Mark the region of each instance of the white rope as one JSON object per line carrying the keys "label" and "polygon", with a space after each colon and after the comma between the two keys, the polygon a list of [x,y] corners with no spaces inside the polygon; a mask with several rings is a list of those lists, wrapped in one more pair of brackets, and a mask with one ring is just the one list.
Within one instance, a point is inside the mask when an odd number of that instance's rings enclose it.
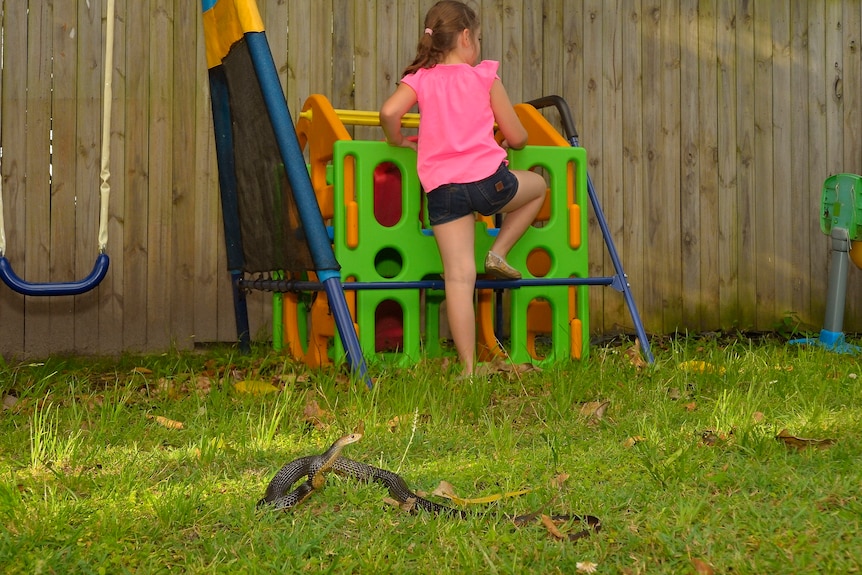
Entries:
{"label": "white rope", "polygon": [[109,204],[110,190],[110,171],[109,167],[110,159],[110,146],[112,94],[114,27],[115,0],[108,0],[106,29],[104,75],[103,110],[103,115],[100,184],[100,221],[98,241],[100,253],[104,253],[107,247],[108,237]]}

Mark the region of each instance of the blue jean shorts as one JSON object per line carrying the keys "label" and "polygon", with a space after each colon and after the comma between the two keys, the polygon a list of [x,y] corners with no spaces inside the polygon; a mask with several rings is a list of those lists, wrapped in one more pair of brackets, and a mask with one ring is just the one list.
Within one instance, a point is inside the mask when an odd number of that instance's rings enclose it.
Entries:
{"label": "blue jean shorts", "polygon": [[508,168],[504,162],[493,175],[477,182],[460,184],[445,184],[427,193],[427,203],[429,219],[432,226],[446,223],[477,212],[483,215],[488,216],[497,213],[510,202],[517,192],[519,183],[517,178]]}

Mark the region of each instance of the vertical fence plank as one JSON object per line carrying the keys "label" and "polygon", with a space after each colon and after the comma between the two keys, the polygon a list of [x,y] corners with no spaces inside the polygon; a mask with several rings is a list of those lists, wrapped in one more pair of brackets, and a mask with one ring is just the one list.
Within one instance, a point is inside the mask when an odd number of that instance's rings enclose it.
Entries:
{"label": "vertical fence plank", "polygon": [[826,53],[826,41],[827,27],[824,1],[806,2],[808,30],[807,38],[808,46],[807,74],[808,78],[808,163],[810,167],[807,193],[801,200],[801,209],[813,211],[817,216],[807,218],[809,243],[807,249],[810,261],[808,281],[810,293],[808,303],[808,315],[816,328],[822,327],[825,309],[826,278],[829,247],[820,230],[819,202],[823,181],[828,175],[825,171],[827,160],[827,127],[826,116],[827,102],[831,92],[832,69]]}
{"label": "vertical fence plank", "polygon": [[703,251],[708,249],[713,238],[701,233],[701,202],[703,198],[700,168],[699,135],[701,130],[699,113],[702,91],[699,82],[699,68],[700,50],[698,0],[682,0],[680,14],[680,68],[681,72],[680,111],[680,212],[682,307],[681,324],[694,330],[699,330],[702,322],[701,308],[703,281],[701,264]]}
{"label": "vertical fence plank", "polygon": [[717,32],[718,88],[717,104],[721,114],[718,124],[718,172],[719,182],[718,221],[719,235],[718,240],[719,262],[719,319],[721,323],[732,324],[738,316],[739,310],[738,294],[739,228],[737,214],[737,126],[735,119],[738,112],[738,102],[735,79],[737,63],[736,43],[737,29],[735,2],[718,2]]}
{"label": "vertical fence plank", "polygon": [[[625,2],[602,2],[603,17],[602,35],[604,39],[603,60],[603,96],[605,108],[602,112],[602,155],[603,175],[602,179],[603,193],[602,206],[611,235],[620,250],[619,240],[622,236],[625,224],[624,181],[623,177],[624,155],[620,143],[623,139],[624,123],[624,113],[623,94],[626,83],[622,58],[624,53],[622,37]],[[600,289],[604,299],[603,312],[605,319],[603,323],[604,331],[617,331],[620,325],[625,326],[625,331],[631,331],[633,325],[629,318],[624,298],[614,290]],[[599,233],[594,250],[604,256],[602,275],[611,276],[616,272]],[[625,252],[621,252],[619,257],[626,258]]]}
{"label": "vertical fence plank", "polygon": [[173,35],[171,18],[174,12],[169,7],[169,0],[154,0],[150,5],[150,28],[149,141],[149,193],[147,236],[147,341],[148,346],[161,347],[172,344],[169,325],[159,319],[171,314],[170,276],[175,262],[170,248],[172,244],[172,221],[171,206],[173,158],[171,87],[175,79],[172,67],[165,64],[173,61]]}
{"label": "vertical fence plank", "polygon": [[[644,233],[645,228],[644,213],[639,191],[644,189],[643,78],[642,43],[644,14],[640,0],[636,0],[627,5],[621,30],[623,58],[622,122],[623,126],[621,145],[623,180],[623,193],[622,236],[614,238],[621,251],[621,260],[630,282],[633,296],[640,310],[643,311],[645,287],[648,282],[646,269],[648,258]],[[633,322],[625,315],[620,323],[633,331]],[[660,326],[657,322],[646,323],[646,329],[659,331]]]}
{"label": "vertical fence plank", "polygon": [[148,328],[147,297],[150,282],[147,256],[150,183],[149,115],[150,39],[150,12],[146,3],[132,1],[128,3],[126,34],[127,39],[125,88],[126,92],[125,111],[125,150],[124,197],[125,209],[123,213],[123,287],[124,347],[131,352],[147,349],[147,334]]}
{"label": "vertical fence plank", "polygon": [[[620,144],[623,138],[623,88],[624,84],[622,34],[623,2],[618,0],[614,2],[600,2],[592,5],[590,10],[599,14],[602,43],[600,98],[593,113],[601,120],[596,126],[602,133],[600,166],[601,204],[611,235],[615,240],[621,237],[625,221],[623,197],[623,156]],[[623,298],[613,290],[594,289],[603,299],[601,310],[603,321],[596,327],[604,331],[615,330],[620,318],[626,318],[627,312]],[[601,275],[612,276],[615,272],[598,225],[592,227],[590,242],[595,257],[602,258]],[[626,320],[623,325],[631,326],[630,322]]]}
{"label": "vertical fence plank", "polygon": [[[51,9],[46,2],[29,8],[27,22],[27,87],[25,165],[26,174],[24,204],[25,226],[14,231],[23,235],[25,242],[25,255],[18,272],[29,282],[50,282],[50,155],[51,95]],[[29,353],[39,355],[47,353],[48,349],[45,344],[49,337],[50,325],[50,308],[48,298],[28,298],[25,311],[27,327],[25,331],[25,347]]]}
{"label": "vertical fence plank", "polygon": [[797,265],[792,243],[793,232],[790,227],[792,216],[787,190],[792,188],[793,182],[790,176],[790,171],[793,161],[792,138],[793,117],[791,99],[793,89],[791,77],[791,56],[792,44],[790,3],[779,3],[774,5],[771,13],[772,29],[772,60],[773,64],[771,89],[773,95],[772,130],[764,135],[771,139],[773,148],[772,181],[772,205],[763,207],[773,211],[774,265],[772,278],[763,278],[774,285],[775,303],[773,315],[764,321],[776,323],[776,318],[789,317],[793,312],[792,306],[794,283],[801,272]]}
{"label": "vertical fence plank", "polygon": [[738,293],[739,311],[736,318],[741,328],[750,329],[756,327],[757,287],[757,269],[754,210],[753,201],[756,190],[755,174],[756,154],[754,127],[755,121],[755,56],[755,46],[756,34],[752,4],[746,0],[740,0],[736,16],[737,34],[737,58],[736,83],[738,95],[737,124],[737,217],[739,221],[739,248]]}
{"label": "vertical fence plank", "polygon": [[[335,108],[350,109],[355,109],[354,88],[354,52],[355,30],[353,25],[356,2],[352,0],[333,0],[333,48],[334,52],[333,69],[333,84],[332,91],[328,96]],[[409,24],[405,23],[405,34],[411,31]]]}
{"label": "vertical fence plank", "polygon": [[[664,264],[673,258],[666,241],[665,219],[666,198],[663,194],[661,144],[662,125],[661,100],[662,64],[661,41],[661,20],[663,15],[659,0],[646,0],[642,3],[644,15],[642,47],[643,69],[642,83],[644,148],[644,192],[641,196],[642,212],[645,216],[645,237],[648,248],[644,256],[655,262],[662,259],[660,270],[652,270],[652,281],[646,286],[642,305],[646,325],[664,326],[663,311],[669,287],[665,283],[668,277]],[[668,254],[662,258],[658,254]]]}
{"label": "vertical fence plank", "polygon": [[[20,2],[11,2],[3,6],[4,44],[4,63],[2,71],[2,132],[2,165],[4,225],[7,244],[5,255],[19,273],[26,269],[24,259],[25,251],[24,232],[25,218],[24,203],[26,178],[26,133],[25,112],[27,108],[27,4]],[[25,312],[25,299],[3,285],[0,289],[0,319],[4,329],[0,330],[0,341],[5,355],[24,356]]]}
{"label": "vertical fence plank", "polygon": [[697,239],[700,257],[700,296],[698,304],[700,317],[698,329],[705,330],[715,329],[720,323],[720,305],[719,238],[722,232],[719,226],[719,193],[718,126],[724,114],[719,112],[718,97],[717,7],[717,0],[704,0],[697,3],[698,51],[697,62],[690,64],[698,66],[698,131],[696,135],[699,172],[699,195],[700,213]]}
{"label": "vertical fence plank", "polygon": [[524,13],[523,0],[505,0],[501,7],[501,66],[505,86],[513,103],[521,102],[530,99],[531,86],[524,82],[524,63],[525,56],[523,48],[525,35],[523,19],[516,16]]}
{"label": "vertical fence plank", "polygon": [[[76,196],[85,192],[77,189],[76,164],[77,143],[78,41],[77,11],[75,3],[54,3],[52,19],[50,27],[52,38],[51,141],[51,218],[42,225],[50,225],[51,235],[50,262],[51,269],[50,280],[58,282],[75,280],[78,271],[75,266],[76,238],[75,216],[76,212]],[[45,345],[50,349],[76,348],[75,335],[75,297],[53,297],[48,299],[51,328],[45,336]]]}
{"label": "vertical fence plank", "polygon": [[[660,204],[664,204],[661,216],[657,218],[659,249],[668,254],[681,254],[681,240],[679,227],[680,215],[680,166],[681,162],[680,137],[680,46],[679,29],[680,9],[679,0],[662,0],[660,28],[661,40],[661,68],[660,85],[661,130],[658,136],[659,145],[660,189],[655,191]],[[661,264],[658,276],[663,290],[663,324],[673,331],[683,328],[682,315],[682,267],[679,257],[675,255]]]}
{"label": "vertical fence plank", "polygon": [[[605,57],[613,58],[613,49],[612,45],[605,50],[603,31],[604,14],[602,8],[602,2],[597,0],[584,0],[580,23],[584,57],[582,61],[583,71],[583,83],[579,88],[581,95],[581,115],[579,119],[580,128],[584,133],[583,144],[587,150],[588,169],[596,190],[599,201],[603,207],[607,207],[607,199],[609,195],[604,179],[605,168],[603,161],[606,156],[610,156],[604,145],[605,141],[603,129],[604,94],[607,87],[604,81]],[[601,234],[594,211],[588,208],[588,234],[590,250],[589,265],[589,273],[592,277],[605,275],[604,263],[605,258]],[[605,290],[590,290],[590,324],[600,330],[606,318],[604,312]]]}
{"label": "vertical fence plank", "polygon": [[[355,105],[357,110],[374,110],[379,109],[380,103],[377,92],[377,67],[375,46],[377,41],[377,0],[369,0],[366,2],[358,3],[355,7],[354,35],[355,41],[354,57],[355,83]],[[354,137],[358,139],[374,139],[379,135],[376,128],[364,127],[355,127]]]}
{"label": "vertical fence plank", "polygon": [[753,277],[755,284],[755,296],[752,301],[755,305],[755,326],[766,326],[775,316],[775,257],[773,205],[773,165],[775,161],[772,140],[775,120],[773,114],[773,60],[772,23],[770,6],[753,4],[753,26],[754,92],[753,123],[750,127],[753,135],[754,145],[752,162],[753,166],[753,183],[748,200],[751,207],[749,223],[754,241],[753,262],[755,266]]}
{"label": "vertical fence plank", "polygon": [[188,337],[174,337],[174,345],[181,349],[191,347],[194,342],[194,315],[189,311],[194,310],[195,290],[195,225],[188,225],[194,221],[196,210],[194,193],[196,176],[189,167],[195,165],[195,141],[192,135],[196,134],[195,95],[198,85],[195,65],[198,60],[189,56],[197,53],[197,35],[187,34],[196,24],[196,14],[200,11],[196,2],[184,2],[177,5],[174,11],[171,42],[173,46],[171,65],[174,71],[171,101],[172,108],[170,128],[174,158],[171,165],[171,250],[173,254],[170,278],[167,287],[170,291],[169,305],[173,319],[171,331]]}
{"label": "vertical fence plank", "polygon": [[[77,170],[75,208],[75,266],[77,278],[84,278],[91,270],[98,254],[100,146],[102,109],[103,59],[102,9],[105,2],[78,3],[78,71],[87,70],[79,74],[76,118]],[[74,323],[75,327],[75,349],[92,353],[98,349],[99,331],[98,312],[99,288],[75,297]]]}

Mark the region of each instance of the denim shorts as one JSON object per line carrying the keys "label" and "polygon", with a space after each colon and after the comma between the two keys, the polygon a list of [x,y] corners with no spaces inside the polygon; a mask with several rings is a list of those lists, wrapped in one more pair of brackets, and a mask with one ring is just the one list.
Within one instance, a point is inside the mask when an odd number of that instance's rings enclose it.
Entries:
{"label": "denim shorts", "polygon": [[517,177],[511,173],[504,162],[493,175],[477,182],[461,184],[445,184],[427,193],[427,203],[429,219],[432,226],[446,223],[477,212],[483,215],[488,216],[497,213],[510,202],[517,192],[519,183]]}

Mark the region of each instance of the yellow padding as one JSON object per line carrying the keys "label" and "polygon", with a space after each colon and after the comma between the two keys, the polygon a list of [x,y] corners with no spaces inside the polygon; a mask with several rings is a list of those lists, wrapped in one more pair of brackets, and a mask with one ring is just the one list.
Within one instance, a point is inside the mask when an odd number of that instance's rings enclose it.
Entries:
{"label": "yellow padding", "polygon": [[209,69],[220,65],[234,44],[241,39],[246,32],[264,32],[263,23],[254,0],[219,0],[212,8],[203,13],[203,21],[206,43],[207,64]]}
{"label": "yellow padding", "polygon": [[[346,125],[369,126],[380,126],[379,112],[371,111],[349,110],[343,109],[335,109],[334,111],[337,117]],[[419,114],[407,113],[402,119],[402,126],[406,128],[416,128],[419,124]],[[299,117],[313,121],[313,111],[309,109],[301,112]]]}

